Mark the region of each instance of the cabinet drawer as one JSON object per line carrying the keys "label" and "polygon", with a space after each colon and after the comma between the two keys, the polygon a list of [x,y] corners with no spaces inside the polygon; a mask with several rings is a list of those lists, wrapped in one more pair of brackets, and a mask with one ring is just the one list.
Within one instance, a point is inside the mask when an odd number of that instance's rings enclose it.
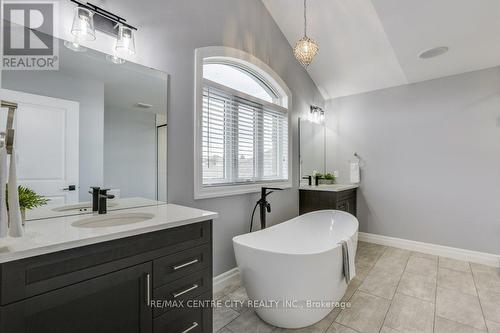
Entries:
{"label": "cabinet drawer", "polygon": [[354,198],[356,197],[356,189],[351,189],[349,190],[348,190],[337,192],[336,196],[338,201],[343,200]]}
{"label": "cabinet drawer", "polygon": [[[207,269],[194,273],[186,277],[177,280],[153,290],[153,300],[158,301],[183,301],[193,299],[201,294],[212,291],[212,278],[211,269],[207,267]],[[155,308],[153,312],[155,316],[157,316],[172,309],[167,307],[165,308]]]}
{"label": "cabinet drawer", "polygon": [[205,245],[182,251],[168,256],[157,259],[153,261],[153,283],[154,287],[160,286],[205,268],[211,267],[211,247],[210,243]]}
{"label": "cabinet drawer", "polygon": [[[187,307],[175,309],[154,319],[153,324],[153,333],[212,333],[212,309],[206,303],[204,307],[195,307],[189,308]],[[203,300],[211,300],[211,292],[202,295],[195,300]]]}

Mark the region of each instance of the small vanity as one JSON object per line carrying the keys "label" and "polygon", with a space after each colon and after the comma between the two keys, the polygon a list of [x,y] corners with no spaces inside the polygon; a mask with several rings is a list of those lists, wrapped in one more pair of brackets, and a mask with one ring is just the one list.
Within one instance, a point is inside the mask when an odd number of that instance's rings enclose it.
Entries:
{"label": "small vanity", "polygon": [[304,214],[313,211],[329,209],[334,209],[348,212],[356,217],[357,206],[356,195],[358,185],[347,185],[333,184],[331,185],[322,185],[314,186],[304,185],[299,188],[299,214]]}
{"label": "small vanity", "polygon": [[[189,332],[212,332],[212,311],[208,303],[212,300],[212,220],[217,217],[216,213],[170,204],[122,210],[101,215],[70,216],[27,222],[24,238],[10,238],[3,241],[0,250],[0,333],[31,332],[35,333],[52,332]],[[170,301],[182,301],[184,306],[178,308],[166,305]],[[207,306],[189,306],[189,302],[208,302]]]}

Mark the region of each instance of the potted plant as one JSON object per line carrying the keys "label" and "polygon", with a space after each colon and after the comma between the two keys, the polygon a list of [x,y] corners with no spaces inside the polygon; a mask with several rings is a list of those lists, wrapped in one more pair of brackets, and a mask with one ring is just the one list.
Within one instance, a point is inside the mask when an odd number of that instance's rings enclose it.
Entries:
{"label": "potted plant", "polygon": [[319,184],[334,184],[335,182],[335,176],[331,173],[325,173],[319,181]]}
{"label": "potted plant", "polygon": [[[23,225],[26,218],[26,210],[28,210],[48,204],[48,199],[38,194],[32,190],[26,187],[18,186],[19,205],[20,205],[21,214]],[[8,187],[6,190],[6,196],[8,199]],[[8,200],[7,202],[7,209],[8,207]]]}

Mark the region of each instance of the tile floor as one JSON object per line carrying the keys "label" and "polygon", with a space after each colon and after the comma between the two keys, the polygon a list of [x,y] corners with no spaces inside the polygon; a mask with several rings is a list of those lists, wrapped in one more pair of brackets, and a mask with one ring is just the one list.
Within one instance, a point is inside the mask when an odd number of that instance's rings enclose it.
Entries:
{"label": "tile floor", "polygon": [[[351,307],[343,310],[335,309],[326,318],[312,326],[296,330],[290,330],[273,327],[260,320],[253,310],[246,307],[214,309],[214,332],[223,333],[265,333],[270,332],[291,333],[400,333],[405,332],[420,333],[500,333],[500,269],[481,265],[368,243],[359,242],[356,260],[357,277],[349,284],[344,300],[351,302]],[[238,280],[234,282],[215,295],[214,299],[233,300],[245,300],[248,296]]]}

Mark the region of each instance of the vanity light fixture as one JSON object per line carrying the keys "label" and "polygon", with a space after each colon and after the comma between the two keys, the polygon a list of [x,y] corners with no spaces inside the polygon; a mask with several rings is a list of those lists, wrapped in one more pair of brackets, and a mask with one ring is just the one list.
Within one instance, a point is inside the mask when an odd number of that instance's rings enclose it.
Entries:
{"label": "vanity light fixture", "polygon": [[106,60],[114,64],[122,64],[126,62],[123,58],[121,58],[114,54],[112,55],[107,54],[109,55],[106,55]]}
{"label": "vanity light fixture", "polygon": [[320,123],[324,122],[325,117],[325,113],[323,109],[321,107],[313,105],[311,105],[310,108],[310,112],[308,117],[309,121],[316,123]]}
{"label": "vanity light fixture", "polygon": [[128,56],[136,54],[134,32],[138,29],[126,23],[125,19],[121,17],[88,2],[84,4],[76,0],[69,0],[77,5],[73,21],[71,32],[76,38],[73,42],[66,41],[64,44],[69,49],[80,52],[86,49],[80,45],[79,41],[92,41],[96,39],[95,30],[98,30],[111,36],[116,38],[114,54],[106,57],[108,61],[117,64],[121,64],[126,61],[121,56]]}
{"label": "vanity light fixture", "polygon": [[294,47],[294,55],[299,62],[301,63],[304,68],[307,68],[313,60],[319,50],[318,44],[312,39],[307,36],[307,11],[306,13],[307,7],[306,0],[304,0],[304,35],[301,39],[297,41]]}
{"label": "vanity light fixture", "polygon": [[78,40],[83,41],[92,41],[96,39],[95,34],[94,21],[93,17],[94,13],[88,9],[83,7],[76,7],[75,10],[71,32]]}

